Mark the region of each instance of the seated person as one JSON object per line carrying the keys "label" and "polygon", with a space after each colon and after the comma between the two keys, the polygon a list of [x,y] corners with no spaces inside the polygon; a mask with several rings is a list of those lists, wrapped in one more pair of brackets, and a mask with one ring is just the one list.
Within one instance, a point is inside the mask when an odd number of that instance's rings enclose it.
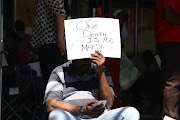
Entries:
{"label": "seated person", "polygon": [[33,79],[34,79],[36,83],[35,83],[38,89],[44,89],[39,85],[42,80],[42,79],[36,76],[37,74],[37,72],[31,68],[28,64],[27,60],[25,59],[24,59],[23,55],[19,54],[18,53],[19,44],[21,41],[13,29],[9,28],[11,29],[7,29],[5,38],[4,39],[4,49],[1,53],[2,63],[2,68],[3,74],[2,72],[3,85],[4,85],[9,88],[14,88],[20,86],[24,83],[26,84],[27,83],[34,82]]}
{"label": "seated person", "polygon": [[[47,85],[44,99],[44,103],[46,103],[46,107],[49,114],[49,120],[61,120],[59,119],[68,120],[80,120],[89,119],[96,118],[96,120],[139,120],[139,112],[135,108],[131,107],[123,107],[111,110],[109,109],[113,106],[114,96],[113,85],[111,77],[105,66],[104,68],[105,58],[99,51],[95,51],[97,52],[91,55],[94,57],[83,59],[79,59],[68,62],[54,69],[52,72]],[[93,107],[93,104],[98,100],[107,100],[107,103],[104,107],[102,104],[97,106]]]}
{"label": "seated person", "polygon": [[[10,28],[6,30],[6,34],[4,36],[4,48],[1,55],[2,63],[2,68],[3,92],[3,97],[7,99],[5,100],[11,101],[16,95],[20,93],[28,83],[32,84],[37,94],[37,99],[35,95],[34,96],[34,91],[30,90],[28,92],[28,96],[30,96],[30,94],[33,94],[35,99],[32,99],[31,100],[32,104],[33,102],[32,100],[38,100],[39,105],[41,105],[43,100],[43,95],[45,87],[45,86],[41,77],[36,76],[37,72],[31,68],[28,64],[27,58],[26,60],[21,53],[20,55],[18,51],[19,49],[19,45],[21,41],[15,31],[11,28]],[[25,94],[21,95],[21,97],[26,97],[27,92],[24,92]],[[15,103],[17,106],[22,104],[20,103]],[[22,108],[22,112],[26,109]]]}
{"label": "seated person", "polygon": [[18,52],[23,55],[26,59],[30,59],[31,57],[30,53],[30,49],[31,35],[30,35],[26,33],[25,32],[25,26],[24,21],[20,20],[16,20],[14,26],[15,26],[16,34],[17,34],[20,39],[21,37],[21,43],[19,45],[19,51]]}
{"label": "seated person", "polygon": [[9,29],[6,31],[6,35],[4,41],[4,50],[2,52],[2,60],[3,78],[3,82],[7,84],[5,85],[8,85],[8,87],[15,87],[19,85],[22,81],[21,80],[22,77],[19,75],[25,75],[24,77],[23,77],[25,81],[29,81],[30,77],[28,79],[26,75],[32,74],[31,73],[36,76],[36,71],[32,70],[31,70],[30,66],[27,65],[25,60],[22,55],[18,54],[18,50],[19,44],[21,41],[13,29]]}

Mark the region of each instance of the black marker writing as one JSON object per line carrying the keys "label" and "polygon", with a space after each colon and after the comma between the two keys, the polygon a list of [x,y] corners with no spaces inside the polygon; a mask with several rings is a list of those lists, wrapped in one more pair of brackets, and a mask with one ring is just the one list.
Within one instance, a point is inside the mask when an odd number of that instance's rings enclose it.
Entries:
{"label": "black marker writing", "polygon": [[90,44],[85,44],[87,45],[82,45],[82,51],[96,50],[100,51],[101,52],[103,45],[98,44],[94,45]]}
{"label": "black marker writing", "polygon": [[108,33],[102,31],[105,31],[103,30],[98,30],[98,24],[92,22],[90,18],[88,21],[84,20],[79,21],[76,25],[76,29],[80,31],[82,34],[81,38],[84,38],[81,40],[86,40],[86,44],[84,44],[81,46],[82,51],[86,51],[97,50],[101,52],[101,51],[103,48],[103,44],[106,43],[110,44],[114,43],[114,40],[112,38],[108,37]]}
{"label": "black marker writing", "polygon": [[114,43],[114,40],[112,38],[104,37],[103,38],[103,42],[110,43]]}
{"label": "black marker writing", "polygon": [[83,20],[79,22],[76,26],[77,29],[80,30],[93,29],[98,29],[98,25],[97,24],[87,23],[87,22]]}
{"label": "black marker writing", "polygon": [[99,42],[99,39],[97,38],[89,38],[89,41],[87,43],[95,42]]}

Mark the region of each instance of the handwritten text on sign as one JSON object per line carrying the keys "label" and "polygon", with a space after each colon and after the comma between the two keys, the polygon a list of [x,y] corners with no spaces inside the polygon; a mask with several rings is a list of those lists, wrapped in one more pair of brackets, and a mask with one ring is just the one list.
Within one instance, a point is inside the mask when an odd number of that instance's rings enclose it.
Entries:
{"label": "handwritten text on sign", "polygon": [[97,50],[99,51],[106,57],[120,58],[121,55],[120,38],[119,22],[117,19],[107,18],[78,18],[80,19],[65,20],[65,26],[66,42],[67,50],[68,60],[76,59],[87,58],[91,57],[91,53],[94,53],[96,49]]}

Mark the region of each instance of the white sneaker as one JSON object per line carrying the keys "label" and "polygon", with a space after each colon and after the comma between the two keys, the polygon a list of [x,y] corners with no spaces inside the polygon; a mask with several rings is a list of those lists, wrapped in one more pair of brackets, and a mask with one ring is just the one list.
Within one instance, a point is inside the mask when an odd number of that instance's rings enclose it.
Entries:
{"label": "white sneaker", "polygon": [[163,120],[176,120],[168,116],[165,116]]}

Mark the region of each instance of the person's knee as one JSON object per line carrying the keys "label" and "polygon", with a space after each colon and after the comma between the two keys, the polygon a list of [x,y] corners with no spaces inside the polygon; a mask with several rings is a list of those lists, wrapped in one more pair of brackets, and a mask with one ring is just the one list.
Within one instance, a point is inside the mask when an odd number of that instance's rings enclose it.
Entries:
{"label": "person's knee", "polygon": [[52,111],[51,111],[49,115],[49,120],[59,120],[61,117],[61,120],[68,120],[69,118],[69,117],[66,112],[60,109],[56,109]]}
{"label": "person's knee", "polygon": [[125,111],[127,112],[127,115],[132,117],[133,119],[134,120],[139,120],[140,118],[140,114],[136,108],[132,107],[125,107]]}

